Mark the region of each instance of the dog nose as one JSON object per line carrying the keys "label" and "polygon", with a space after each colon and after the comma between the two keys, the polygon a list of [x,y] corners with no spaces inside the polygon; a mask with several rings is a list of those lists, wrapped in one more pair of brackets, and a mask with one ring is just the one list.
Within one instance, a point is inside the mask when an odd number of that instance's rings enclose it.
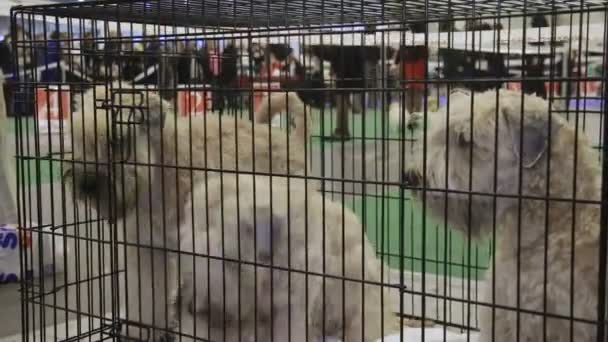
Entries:
{"label": "dog nose", "polygon": [[82,174],[79,180],[78,186],[83,193],[92,194],[97,192],[97,187],[98,185],[97,180],[94,174],[85,173],[83,174]]}
{"label": "dog nose", "polygon": [[421,177],[420,173],[414,170],[408,170],[403,173],[403,181],[406,185],[413,186],[420,186],[422,181],[422,177]]}

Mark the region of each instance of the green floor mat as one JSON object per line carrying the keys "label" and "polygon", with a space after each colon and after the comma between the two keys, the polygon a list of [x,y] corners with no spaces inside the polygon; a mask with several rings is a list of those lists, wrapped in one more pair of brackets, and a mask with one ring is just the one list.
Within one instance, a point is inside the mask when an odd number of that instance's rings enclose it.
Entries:
{"label": "green floor mat", "polygon": [[[352,138],[356,140],[365,139],[399,138],[399,131],[389,126],[388,119],[384,117],[381,110],[367,109],[364,114],[349,114],[349,132]],[[316,110],[313,111],[313,127],[312,135],[314,139],[313,142],[320,142],[320,137],[330,136],[333,132],[336,126],[337,118],[335,110],[325,109],[324,111]]]}
{"label": "green floor mat", "polygon": [[[37,160],[32,159],[21,162],[22,167],[19,171],[21,175],[28,178],[28,184],[30,185],[50,183],[52,181],[57,181],[61,179],[61,174],[60,163],[56,161],[42,160]],[[35,122],[33,118],[21,118],[20,121],[22,132],[27,132],[34,136],[35,128]],[[15,135],[17,131],[17,120],[14,118],[8,118],[8,130],[13,133],[9,138],[15,140]]]}
{"label": "green floor mat", "polygon": [[[20,120],[20,124],[22,125],[23,132],[34,132],[34,126],[35,122],[33,118],[29,117],[25,118],[21,118]],[[16,133],[17,131],[17,120],[14,118],[9,118],[8,123],[9,131],[12,132]]]}
{"label": "green floor mat", "polygon": [[[419,272],[453,276],[463,278],[480,279],[489,265],[491,247],[489,242],[473,242],[469,243],[465,236],[451,229],[445,229],[443,223],[428,216],[423,225],[421,208],[410,200],[407,191],[404,195],[405,201],[400,200],[398,191],[393,191],[384,197],[372,195],[368,195],[364,198],[358,198],[348,204],[365,224],[369,238],[374,245],[376,251],[388,264],[391,268],[399,269],[402,263],[403,269]],[[403,215],[400,219],[400,203],[403,203]],[[399,229],[401,220],[404,229]],[[402,242],[400,235],[404,232]],[[403,255],[403,261],[398,256]]]}
{"label": "green floor mat", "polygon": [[49,183],[53,181],[59,181],[61,178],[61,172],[60,163],[56,161],[52,162],[47,160],[29,160],[22,164],[24,168],[19,171],[25,178],[26,176],[29,180],[29,185],[34,186],[37,184],[44,184]]}

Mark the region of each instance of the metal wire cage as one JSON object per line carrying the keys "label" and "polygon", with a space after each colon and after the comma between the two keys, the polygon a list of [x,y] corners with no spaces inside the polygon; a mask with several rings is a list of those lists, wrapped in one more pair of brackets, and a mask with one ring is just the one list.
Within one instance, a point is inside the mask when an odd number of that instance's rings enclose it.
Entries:
{"label": "metal wire cage", "polygon": [[516,341],[606,341],[606,230],[608,226],[605,105],[607,8],[605,1],[512,1],[180,0],[105,0],[12,8],[11,14],[18,195],[19,226],[21,243],[22,340],[222,340],[306,341],[324,337],[341,340]]}

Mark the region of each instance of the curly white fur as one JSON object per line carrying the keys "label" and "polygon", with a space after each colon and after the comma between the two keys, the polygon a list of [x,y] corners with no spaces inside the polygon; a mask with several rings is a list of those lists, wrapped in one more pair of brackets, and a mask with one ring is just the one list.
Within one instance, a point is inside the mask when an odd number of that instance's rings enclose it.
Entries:
{"label": "curly white fur", "polygon": [[[191,262],[182,261],[184,278],[182,300],[193,301],[197,312],[206,312],[216,331],[212,339],[221,339],[222,323],[225,316],[228,342],[238,340],[238,335],[253,338],[254,316],[256,312],[258,338],[268,342],[272,330],[276,341],[319,341],[324,335],[348,341],[372,341],[395,329],[396,319],[391,310],[388,291],[381,286],[383,268],[355,215],[341,204],[325,199],[302,179],[244,175],[237,176],[225,175],[210,177],[206,188],[203,184],[195,188],[192,200],[187,206],[185,212],[187,218],[181,228],[180,248],[191,252],[193,246],[197,255],[194,269]],[[363,287],[361,281],[371,282]],[[330,276],[323,280],[322,274]],[[341,277],[349,279],[343,283]]]}
{"label": "curly white fur", "polygon": [[[596,327],[582,320],[596,320],[600,221],[600,189],[597,157],[587,138],[561,116],[550,112],[550,104],[541,98],[507,90],[493,90],[482,93],[453,95],[449,113],[444,109],[428,133],[426,152],[426,174],[422,175],[422,165],[413,165],[407,176],[416,185],[443,191],[426,190],[425,199],[429,211],[447,220],[450,226],[474,237],[484,237],[496,230],[497,236],[494,269],[487,272],[488,285],[484,301],[491,306],[499,305],[492,310],[486,305],[481,310],[481,341],[511,342],[516,340],[564,342],[571,341],[570,332],[578,342],[596,341]],[[421,197],[423,193],[417,190],[416,196]]]}
{"label": "curly white fur", "polygon": [[[125,82],[118,81],[111,84],[96,87],[85,93],[73,117],[72,135],[74,140],[72,169],[66,171],[64,181],[73,191],[76,199],[93,207],[100,216],[115,222],[114,227],[126,243],[126,260],[120,260],[125,263],[127,283],[127,319],[133,322],[124,333],[130,337],[151,340],[163,338],[167,330],[176,326],[176,317],[165,309],[173,307],[171,293],[178,288],[176,270],[167,265],[168,249],[175,248],[180,240],[176,229],[184,219],[182,213],[193,187],[205,179],[206,170],[273,172],[279,174],[305,174],[307,165],[303,140],[289,137],[285,131],[231,116],[221,116],[211,113],[198,117],[179,117],[170,103],[165,102],[154,90],[139,90]],[[141,333],[140,325],[152,329],[152,334]]]}

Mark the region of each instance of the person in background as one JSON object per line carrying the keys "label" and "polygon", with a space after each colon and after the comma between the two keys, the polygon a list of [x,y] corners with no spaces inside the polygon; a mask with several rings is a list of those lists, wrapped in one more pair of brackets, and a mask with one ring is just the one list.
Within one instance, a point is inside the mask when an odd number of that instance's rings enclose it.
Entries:
{"label": "person in background", "polygon": [[175,58],[171,58],[177,63],[176,69],[177,75],[177,84],[189,84],[194,76],[191,72],[191,66],[192,52],[191,48],[187,42],[181,41],[177,41],[176,44],[177,51],[174,52]]}
{"label": "person in background", "polygon": [[97,68],[96,67],[97,64],[95,60],[96,56],[96,44],[92,32],[87,32],[83,35],[83,39],[81,43],[81,52],[83,56],[84,64],[82,72],[85,74],[95,77]]}
{"label": "person in background", "polygon": [[261,65],[259,74],[261,78],[265,79],[267,78],[280,77],[282,66],[281,61],[277,58],[275,54],[269,46],[264,50],[266,50],[264,54],[264,59]]}
{"label": "person in background", "polygon": [[259,43],[252,43],[249,50],[250,57],[252,62],[251,63],[254,75],[257,75],[261,73],[261,71],[265,56],[264,57],[264,52],[262,48]]}
{"label": "person in background", "polygon": [[532,27],[535,28],[549,27],[550,26],[545,15],[539,14],[537,14],[532,17],[531,24]]}
{"label": "person in background", "polygon": [[[13,77],[9,77],[6,81],[7,85],[5,88],[6,92],[5,100],[7,100],[7,112],[13,115],[18,112],[29,116],[33,111],[33,101],[15,101],[15,80],[17,80],[13,73],[16,67],[20,69],[16,71],[22,71],[32,66],[32,60],[35,60],[33,54],[34,43],[32,43],[30,35],[20,26],[16,24],[15,31],[11,34],[7,34],[3,42],[4,46],[3,50],[7,55],[8,58],[2,68],[6,75],[13,74]],[[24,94],[24,98],[33,98],[33,90],[31,85],[27,86],[22,86],[20,92]],[[21,81],[31,81],[30,77],[26,74],[19,79]],[[16,52],[13,48],[13,36],[18,44]],[[17,55],[17,65],[15,65],[14,60],[15,52]]]}
{"label": "person in background", "polygon": [[335,85],[336,87],[335,97],[336,113],[337,111],[335,129],[331,136],[324,137],[326,140],[335,141],[345,141],[350,140],[349,121],[349,116],[352,108],[351,97],[353,93],[359,92],[366,87],[364,71],[363,65],[365,61],[365,52],[363,47],[357,46],[325,46],[321,47],[317,47],[315,53],[322,60],[329,60],[332,72],[336,77]]}
{"label": "person in background", "polygon": [[292,52],[288,55],[284,66],[284,70],[288,77],[281,79],[281,89],[286,90],[292,90],[296,92],[301,100],[307,105],[317,108],[321,108],[325,106],[327,92],[323,90],[325,86],[323,75],[321,71],[320,59],[313,54],[310,48],[306,47],[303,52],[303,56],[304,65]]}
{"label": "person in background", "polygon": [[119,77],[119,72],[118,67],[120,63],[120,58],[122,47],[121,41],[121,36],[119,32],[114,31],[110,31],[104,44],[103,57],[103,61],[101,67],[100,74],[102,78],[115,79]]}
{"label": "person in background", "polygon": [[196,79],[196,40],[186,40],[184,48],[184,57],[185,57],[183,62],[186,66],[189,73],[189,77],[188,78],[189,82],[194,82]]}
{"label": "person in background", "polygon": [[524,78],[522,82],[522,92],[529,94],[534,94],[545,99],[547,96],[545,85],[544,75],[545,65],[545,56],[540,54],[536,55],[529,55],[525,56],[523,74],[524,72]]}
{"label": "person in background", "polygon": [[292,79],[302,80],[305,75],[305,69],[300,61],[296,58],[294,52],[293,54],[293,50],[286,58],[285,62],[282,69],[287,78]]}
{"label": "person in background", "polygon": [[41,80],[45,82],[61,82],[61,75],[58,63],[59,64],[61,57],[60,35],[58,31],[53,31],[49,36],[46,43],[43,47],[41,60],[38,64],[42,66],[48,66],[41,72]]}
{"label": "person in background", "polygon": [[[411,82],[414,81],[424,81],[426,77],[426,66],[428,58],[428,51],[425,45],[416,45],[414,46],[402,46],[396,57],[396,64],[400,65],[402,81],[405,81],[403,85],[406,97],[405,102],[406,109],[409,113],[422,112],[422,104],[424,100],[424,93],[425,87],[424,82]],[[410,26],[411,33],[426,33],[426,23],[416,23]]]}
{"label": "person in background", "polygon": [[173,101],[177,95],[177,85],[178,81],[177,60],[174,56],[175,56],[177,49],[177,45],[175,40],[165,40],[161,45],[159,66],[158,83],[160,89],[159,93],[161,97],[167,101]]}
{"label": "person in background", "polygon": [[154,64],[158,63],[158,57],[161,51],[161,44],[160,40],[156,39],[155,39],[148,41],[146,45],[145,43],[144,51],[147,57],[145,66],[147,67]]}
{"label": "person in background", "polygon": [[203,47],[199,49],[195,52],[195,59],[197,63],[197,74],[198,80],[202,82],[202,83],[211,84],[213,83],[214,76],[211,69],[209,52],[207,49],[205,44]]}
{"label": "person in background", "polygon": [[396,60],[397,50],[391,47],[387,47],[386,52],[385,58],[386,62],[385,63],[386,85],[387,89],[385,99],[386,103],[389,104],[393,101],[393,89],[395,89],[397,85],[398,75],[399,74],[398,69],[395,63]]}
{"label": "person in background", "polygon": [[225,47],[222,53],[220,64],[219,86],[221,88],[219,96],[220,105],[218,109],[223,110],[226,105],[230,109],[237,108],[237,98],[236,93],[233,88],[237,88],[237,67],[239,55],[238,50],[234,42],[230,41]]}
{"label": "person in background", "polygon": [[131,80],[141,74],[144,70],[144,65],[143,44],[139,41],[132,40],[134,41],[129,41],[122,45],[122,51],[121,66],[122,72],[121,79]]}
{"label": "person in background", "polygon": [[4,100],[4,94],[3,90],[4,82],[4,75],[0,70],[0,195],[2,199],[0,202],[0,224],[17,222],[16,189],[14,170],[14,161],[12,157],[15,153],[10,149],[9,142],[9,138],[7,114],[7,107]]}
{"label": "person in background", "polygon": [[[534,54],[534,48],[531,52],[530,50],[525,57],[524,62],[525,62],[523,71],[524,73],[524,79],[522,82],[522,91],[529,94],[534,94],[545,99],[547,96],[547,91],[545,85],[544,75],[545,71],[545,56],[541,54]],[[535,28],[549,27],[549,24],[544,15],[536,14],[538,15],[533,16],[531,22],[531,26]]]}
{"label": "person in background", "polygon": [[18,63],[21,68],[26,68],[31,66],[32,58],[32,46],[34,45],[31,41],[31,37],[29,33],[24,30],[21,26],[17,26],[15,31],[15,35],[17,42],[19,45],[17,49]]}
{"label": "person in background", "polygon": [[[10,35],[6,35],[2,41],[0,41],[0,73],[5,75],[12,72],[13,65],[11,49],[10,42]],[[11,89],[10,85],[6,84],[4,81],[4,76],[2,76],[2,79],[0,79],[1,84],[0,93],[2,93],[2,98],[0,98],[0,102],[3,104],[7,114],[8,114],[10,106]],[[2,109],[0,107],[0,112]]]}
{"label": "person in background", "polygon": [[12,56],[12,48],[10,43],[11,39],[9,34],[3,36],[0,42],[0,69],[6,74],[12,72],[13,63]]}

